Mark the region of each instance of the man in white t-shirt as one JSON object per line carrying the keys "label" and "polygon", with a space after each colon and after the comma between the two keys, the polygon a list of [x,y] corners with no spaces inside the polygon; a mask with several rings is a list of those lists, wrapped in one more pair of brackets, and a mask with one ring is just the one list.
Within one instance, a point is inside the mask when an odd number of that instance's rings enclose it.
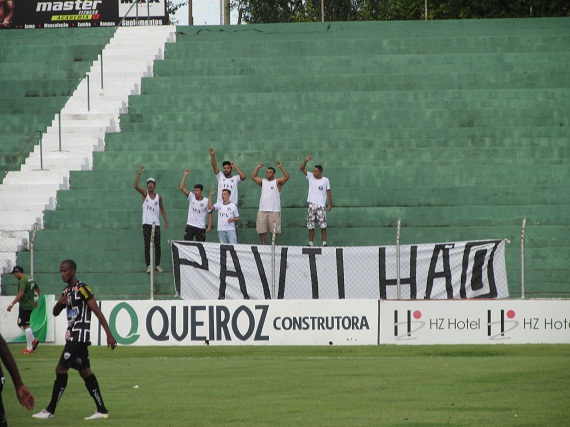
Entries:
{"label": "man in white t-shirt", "polygon": [[165,211],[163,204],[162,197],[155,192],[156,182],[152,177],[147,179],[147,191],[138,186],[140,176],[145,168],[143,164],[137,173],[134,184],[134,188],[142,195],[142,215],[143,233],[145,245],[145,260],[147,267],[146,272],[150,273],[152,268],[150,264],[150,245],[152,225],[155,224],[154,244],[155,248],[154,252],[156,257],[154,271],[159,273],[164,271],[160,266],[161,257],[160,234],[160,221],[159,212],[163,216],[165,228],[168,229],[168,224]]}
{"label": "man in white t-shirt", "polygon": [[231,194],[230,190],[226,189],[222,190],[222,202],[212,205],[213,196],[216,188],[212,187],[208,199],[208,209],[218,211],[218,223],[217,227],[220,243],[231,244],[237,244],[236,224],[239,220],[239,213],[236,204],[230,201]]}
{"label": "man in white t-shirt", "polygon": [[[206,234],[210,232],[212,228],[212,212],[208,210],[208,199],[203,197],[203,184],[194,184],[194,192],[192,193],[185,188],[186,179],[190,172],[190,170],[186,169],[179,187],[180,189],[188,199],[189,204],[187,220],[187,224],[185,229],[184,240],[192,241],[195,237],[196,241],[206,242]],[[208,217],[208,226],[206,226],[206,220]]]}
{"label": "man in white t-shirt", "polygon": [[306,177],[308,181],[308,202],[307,227],[309,231],[309,246],[313,246],[314,242],[314,233],[317,222],[321,230],[322,242],[323,246],[327,246],[327,212],[330,212],[332,208],[332,198],[329,179],[322,175],[323,169],[321,165],[315,165],[312,173],[306,170],[306,165],[308,161],[312,160],[312,156],[307,156],[301,165],[300,169]]}
{"label": "man in white t-shirt", "polygon": [[256,231],[260,236],[261,244],[265,246],[266,242],[267,232],[273,230],[275,223],[275,234],[281,234],[281,206],[280,197],[282,186],[288,181],[290,177],[289,173],[285,170],[280,162],[275,163],[284,176],[275,180],[275,169],[272,167],[268,167],[266,173],[266,178],[261,178],[256,175],[263,166],[263,164],[258,164],[251,175],[252,180],[258,185],[262,187],[256,223]]}

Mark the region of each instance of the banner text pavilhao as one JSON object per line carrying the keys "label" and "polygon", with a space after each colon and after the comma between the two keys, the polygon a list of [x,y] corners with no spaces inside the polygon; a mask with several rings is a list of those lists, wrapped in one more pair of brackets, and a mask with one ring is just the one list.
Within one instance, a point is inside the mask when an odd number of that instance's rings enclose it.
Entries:
{"label": "banner text pavilhao", "polygon": [[[386,247],[336,248],[276,247],[276,299],[378,299],[394,298],[396,286],[395,246]],[[504,240],[499,240],[446,243],[402,246],[401,276],[402,298],[411,299],[508,298],[508,287],[504,262]],[[271,259],[268,247],[191,242],[172,242],[175,289],[183,299],[271,299],[270,283]]]}

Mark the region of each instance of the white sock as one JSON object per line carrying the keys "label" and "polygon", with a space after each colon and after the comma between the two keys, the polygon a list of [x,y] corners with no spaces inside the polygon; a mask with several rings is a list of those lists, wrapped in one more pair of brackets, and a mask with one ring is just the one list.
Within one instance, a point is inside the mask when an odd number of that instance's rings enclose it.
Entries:
{"label": "white sock", "polygon": [[326,240],[325,242],[324,240],[322,244],[324,245],[322,246],[324,246],[328,245],[327,244]]}
{"label": "white sock", "polygon": [[31,327],[25,329],[26,340],[27,344],[27,348],[28,350],[32,350],[32,343],[34,339],[33,331],[32,331]]}
{"label": "white sock", "polygon": [[309,243],[309,246],[313,246],[313,242],[311,240]]}

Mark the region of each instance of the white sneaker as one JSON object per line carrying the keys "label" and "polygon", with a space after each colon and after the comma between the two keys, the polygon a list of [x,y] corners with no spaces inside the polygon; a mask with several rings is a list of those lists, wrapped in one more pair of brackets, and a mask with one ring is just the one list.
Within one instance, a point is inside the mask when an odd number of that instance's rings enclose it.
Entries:
{"label": "white sneaker", "polygon": [[106,419],[110,418],[108,413],[103,413],[97,412],[92,415],[83,419],[87,420]]}
{"label": "white sneaker", "polygon": [[155,272],[160,273],[162,273],[164,271],[160,266],[156,266],[155,268]]}
{"label": "white sneaker", "polygon": [[151,265],[147,266],[146,273],[150,273],[151,271],[151,266],[149,266]]}
{"label": "white sneaker", "polygon": [[55,417],[53,416],[55,415],[51,413],[45,409],[44,408],[41,412],[32,415],[33,418],[42,419],[47,419]]}

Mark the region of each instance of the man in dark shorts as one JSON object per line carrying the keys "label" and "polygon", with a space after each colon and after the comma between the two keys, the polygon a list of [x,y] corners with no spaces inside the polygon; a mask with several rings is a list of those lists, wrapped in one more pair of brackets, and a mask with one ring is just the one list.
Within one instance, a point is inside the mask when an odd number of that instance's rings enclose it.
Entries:
{"label": "man in dark shorts", "polygon": [[34,280],[24,273],[23,267],[19,266],[15,266],[11,272],[18,281],[18,292],[11,304],[8,306],[7,311],[10,312],[17,302],[19,304],[18,325],[24,332],[26,337],[27,347],[19,354],[30,354],[34,352],[38,345],[39,341],[34,335],[30,325],[31,313],[37,306],[37,302],[35,299],[36,293],[39,297],[40,290]]}
{"label": "man in dark shorts", "polygon": [[67,285],[64,289],[60,298],[56,303],[53,309],[53,315],[57,316],[65,309],[67,310],[68,326],[66,333],[66,343],[56,369],[56,379],[53,387],[51,400],[47,408],[36,414],[32,417],[43,419],[53,418],[58,403],[67,385],[69,368],[77,369],[96,405],[98,411],[84,420],[105,419],[110,416],[104,404],[97,380],[90,367],[88,348],[90,344],[90,331],[91,313],[95,314],[106,334],[108,346],[113,349],[118,345],[103,314],[97,304],[90,287],[77,279],[75,275],[77,266],[73,260],[64,260],[60,266],[60,272],[62,279]]}

